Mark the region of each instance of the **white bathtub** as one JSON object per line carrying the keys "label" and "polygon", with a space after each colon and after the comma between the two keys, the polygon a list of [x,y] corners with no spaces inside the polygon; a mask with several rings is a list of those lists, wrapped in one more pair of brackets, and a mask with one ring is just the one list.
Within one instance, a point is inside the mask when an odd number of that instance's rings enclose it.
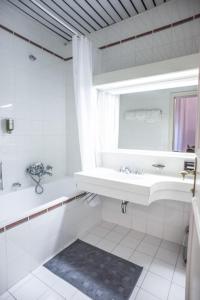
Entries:
{"label": "white bathtub", "polygon": [[49,205],[53,205],[60,202],[60,201],[68,198],[73,196],[74,194],[78,193],[74,179],[71,177],[64,177],[64,178],[43,185],[44,189],[44,193],[40,195],[35,193],[34,187],[30,187],[25,189],[12,192],[6,194],[0,195],[0,227],[7,225],[10,222],[37,212],[48,207]]}
{"label": "white bathtub", "polygon": [[99,207],[91,208],[85,202],[83,197],[77,197],[80,193],[76,188],[73,178],[65,177],[63,179],[50,183],[44,185],[44,193],[40,195],[35,194],[33,187],[0,196],[0,213],[2,226],[0,226],[0,295],[26,276],[31,272],[60,251],[95,225],[101,221],[101,210]]}

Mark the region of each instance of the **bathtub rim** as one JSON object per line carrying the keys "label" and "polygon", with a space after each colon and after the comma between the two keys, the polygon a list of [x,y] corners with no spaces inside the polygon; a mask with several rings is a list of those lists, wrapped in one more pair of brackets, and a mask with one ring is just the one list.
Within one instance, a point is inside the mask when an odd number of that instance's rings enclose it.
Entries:
{"label": "bathtub rim", "polygon": [[62,196],[54,200],[48,202],[42,205],[40,205],[21,214],[19,214],[15,217],[7,218],[1,221],[0,222],[0,234],[15,227],[35,218],[47,213],[53,210],[69,203],[75,200],[77,200],[83,198],[87,193],[83,191],[78,191],[74,193],[73,193],[69,196]]}

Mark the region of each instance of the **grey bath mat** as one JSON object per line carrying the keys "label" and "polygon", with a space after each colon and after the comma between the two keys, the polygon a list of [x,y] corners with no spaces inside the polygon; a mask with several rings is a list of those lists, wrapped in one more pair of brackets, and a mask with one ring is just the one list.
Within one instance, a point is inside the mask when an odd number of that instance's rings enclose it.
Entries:
{"label": "grey bath mat", "polygon": [[142,271],[142,267],[141,267],[98,248],[79,240],[76,241],[53,258],[43,265],[55,274],[71,284],[94,300],[128,300],[131,294]]}

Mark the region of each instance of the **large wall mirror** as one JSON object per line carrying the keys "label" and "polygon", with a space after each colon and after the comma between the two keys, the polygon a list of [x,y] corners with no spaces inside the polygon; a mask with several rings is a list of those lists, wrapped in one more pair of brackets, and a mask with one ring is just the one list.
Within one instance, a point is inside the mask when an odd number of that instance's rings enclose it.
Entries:
{"label": "large wall mirror", "polygon": [[118,148],[123,149],[156,150],[163,151],[190,152],[195,152],[195,134],[197,118],[197,86],[191,86],[189,87],[183,87],[132,93],[120,95],[119,106],[119,129]]}
{"label": "large wall mirror", "polygon": [[101,149],[108,152],[119,149],[169,151],[176,152],[195,153],[195,138],[197,125],[198,85],[198,81],[199,69],[195,69],[183,70],[179,72],[165,73],[147,77],[142,77],[121,81],[116,81],[113,83],[107,83],[98,86],[99,124],[100,139]]}

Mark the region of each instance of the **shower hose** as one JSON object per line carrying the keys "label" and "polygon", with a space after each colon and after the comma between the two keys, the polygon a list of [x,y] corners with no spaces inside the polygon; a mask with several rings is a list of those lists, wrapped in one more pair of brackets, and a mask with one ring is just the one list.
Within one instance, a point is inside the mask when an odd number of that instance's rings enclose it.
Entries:
{"label": "shower hose", "polygon": [[30,175],[32,179],[36,184],[35,188],[35,192],[38,194],[42,194],[44,190],[44,189],[40,183],[41,181],[41,176],[38,176],[37,174],[38,179],[37,180],[34,176],[33,178],[33,175]]}

